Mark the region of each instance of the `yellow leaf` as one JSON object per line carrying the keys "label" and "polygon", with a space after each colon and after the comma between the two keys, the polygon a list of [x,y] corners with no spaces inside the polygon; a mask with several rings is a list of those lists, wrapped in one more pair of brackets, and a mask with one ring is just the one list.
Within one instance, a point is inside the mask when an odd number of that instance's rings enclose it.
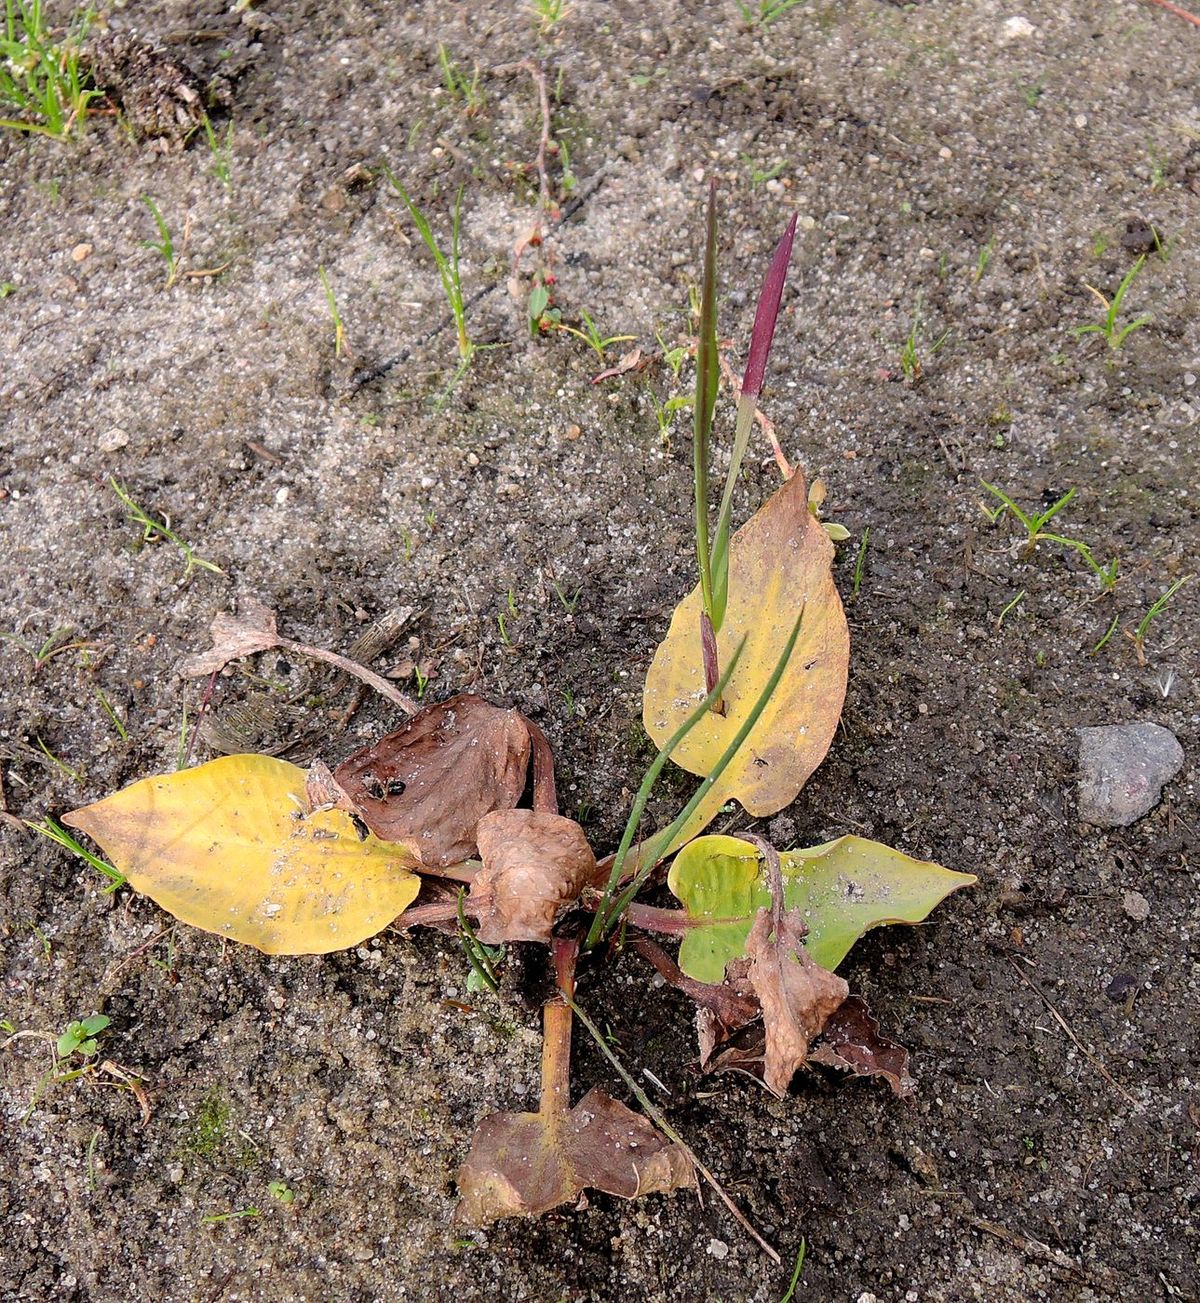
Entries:
{"label": "yellow leaf", "polygon": [[[797,641],[779,685],[737,754],[673,844],[677,847],[696,835],[732,796],[755,816],[771,815],[789,804],[825,755],[834,736],[845,693],[849,655],[849,631],[831,570],[834,548],[825,530],[809,511],[804,477],[796,473],[730,540],[728,609],[717,637],[719,662],[724,667],[743,638],[747,640],[741,660],[724,694],[725,715],[710,712],[688,733],[671,758],[695,775],[708,776],[748,716],[781,657],[801,606],[806,611]],[[677,606],[665,641],[659,646],[646,680],[643,716],[645,729],[661,748],[706,693],[700,638],[702,603],[698,586]]]}
{"label": "yellow leaf", "polygon": [[420,881],[409,869],[415,862],[410,851],[369,836],[362,841],[349,815],[336,809],[307,814],[304,770],[278,759],[260,755],[232,755],[184,771],[139,781],[110,797],[64,816],[63,822],[84,832],[99,844],[134,886],[179,920],[272,954],[324,953],[350,947],[378,933],[414,900]]}

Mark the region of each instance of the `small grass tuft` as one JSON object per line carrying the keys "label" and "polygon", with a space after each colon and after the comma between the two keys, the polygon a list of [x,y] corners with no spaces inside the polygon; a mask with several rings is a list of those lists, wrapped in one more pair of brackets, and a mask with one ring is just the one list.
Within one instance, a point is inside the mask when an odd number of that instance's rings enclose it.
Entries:
{"label": "small grass tuft", "polygon": [[1079,325],[1071,328],[1071,333],[1078,338],[1088,334],[1101,334],[1107,341],[1112,352],[1119,350],[1127,337],[1150,322],[1153,316],[1144,313],[1122,326],[1117,325],[1124,298],[1144,265],[1146,258],[1142,254],[1132,265],[1110,301],[1096,287],[1085,283],[1085,287],[1095,296],[1105,313],[1102,322]]}
{"label": "small grass tuft", "polygon": [[223,570],[214,563],[196,556],[193,547],[170,528],[169,518],[164,515],[161,520],[155,519],[131,497],[127,490],[113,477],[109,477],[110,486],[127,509],[134,522],[142,526],[142,536],[139,542],[144,545],[156,542],[162,539],[172,543],[182,554],[185,564],[185,569],[180,583],[186,582],[196,568],[200,568],[216,574],[224,574]]}
{"label": "small grass tuft", "polygon": [[41,0],[4,0],[0,33],[0,105],[16,113],[19,117],[0,117],[0,128],[44,135],[61,141],[84,129],[89,105],[98,95],[81,63],[81,49],[91,18],[90,9],[72,23],[57,41],[46,21]]}
{"label": "small grass tuft", "polygon": [[70,833],[53,819],[46,817],[39,823],[26,821],[26,826],[78,857],[108,880],[108,884],[104,889],[106,893],[114,892],[126,883],[126,876],[105,860],[97,856],[87,849]]}
{"label": "small grass tuft", "polygon": [[1144,648],[1146,638],[1151,624],[1164,610],[1174,596],[1193,576],[1189,574],[1182,577],[1173,583],[1155,600],[1132,632],[1126,631],[1134,644],[1140,664],[1146,665],[1146,658]]}

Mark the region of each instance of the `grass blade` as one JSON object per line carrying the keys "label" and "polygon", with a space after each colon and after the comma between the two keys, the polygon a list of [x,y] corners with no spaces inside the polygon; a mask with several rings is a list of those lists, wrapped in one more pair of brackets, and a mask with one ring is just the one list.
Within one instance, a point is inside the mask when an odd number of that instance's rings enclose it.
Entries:
{"label": "grass blade", "polygon": [[693,443],[695,542],[703,604],[711,619],[713,615],[713,587],[711,566],[708,503],[708,458],[719,373],[716,328],[716,180],[710,182],[707,208],[705,251],[699,327]]}
{"label": "grass blade", "polygon": [[[709,775],[704,779],[691,799],[672,823],[653,837],[638,854],[640,867],[631,882],[613,904],[604,911],[599,936],[607,934],[624,913],[654,868],[733,759],[757,723],[768,702],[774,693],[792,655],[805,614],[802,606],[776,666],[747,717]],[[673,749],[682,736],[709,707],[709,699],[721,692],[728,677],[729,670],[711,694],[697,708],[663,750]],[[626,846],[626,856],[614,859],[613,874],[618,879],[628,853]],[[594,921],[588,944],[592,944],[592,931],[597,931]]]}
{"label": "grass blade", "polygon": [[585,949],[592,948],[606,933],[611,896],[619,884],[627,857],[653,788],[662,770],[676,748],[721,697],[740,660],[745,644],[744,638],[735,651],[724,671],[707,695],[693,710],[660,750],[647,771],[638,790],[624,831],[615,856],[605,892],[586,939]]}

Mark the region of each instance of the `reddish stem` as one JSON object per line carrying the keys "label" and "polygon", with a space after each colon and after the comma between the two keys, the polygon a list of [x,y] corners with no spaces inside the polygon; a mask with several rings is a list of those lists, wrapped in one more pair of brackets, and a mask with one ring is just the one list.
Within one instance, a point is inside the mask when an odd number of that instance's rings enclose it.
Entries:
{"label": "reddish stem", "polygon": [[572,1025],[573,1015],[570,1006],[563,1001],[573,999],[575,968],[579,947],[578,939],[556,938],[552,944],[552,956],[557,994],[543,1006],[544,1029],[539,1112],[543,1114],[564,1113],[569,1105],[569,1081]]}

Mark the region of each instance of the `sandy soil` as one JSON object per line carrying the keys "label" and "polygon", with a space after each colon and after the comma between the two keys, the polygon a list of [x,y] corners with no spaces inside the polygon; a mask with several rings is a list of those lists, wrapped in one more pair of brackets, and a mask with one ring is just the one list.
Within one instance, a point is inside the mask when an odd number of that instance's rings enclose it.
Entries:
{"label": "sandy soil", "polygon": [[[466,967],[452,938],[392,933],[331,959],[267,959],[182,926],[12,822],[0,820],[1,1017],[18,1030],[54,1031],[96,1009],[112,1018],[103,1054],[146,1078],[152,1117],[112,1078],[45,1086],[47,1045],[26,1037],[3,1050],[0,1294],[5,1300],[779,1300],[803,1235],[809,1254],[798,1300],[1196,1299],[1198,1161],[1196,805],[1198,581],[1184,587],[1149,629],[1142,666],[1126,633],[1170,583],[1198,568],[1200,31],[1150,4],[799,4],[771,25],[745,26],[735,5],[576,0],[545,35],[523,5],[262,2],[243,13],[207,1],[116,6],[110,24],[156,39],[204,80],[222,74],[216,131],[231,129],[227,186],[204,139],[165,154],[105,116],[76,144],[0,136],[0,397],[0,630],[0,774],[9,812],[37,821],[177,764],[183,711],[194,722],[203,688],[176,673],[215,613],[248,593],[276,607],[286,633],[342,651],[397,606],[418,613],[380,668],[414,654],[435,698],[468,688],[529,712],[555,743],[564,798],[602,851],[613,847],[647,758],[639,690],[654,645],[691,578],[689,438],[681,416],[662,433],[655,410],[689,384],[662,366],[593,386],[599,359],[570,335],[534,339],[507,284],[514,245],[536,220],[539,108],[527,58],[545,64],[553,114],[550,176],[565,218],[521,267],[551,266],[557,307],[652,350],[685,332],[706,177],[721,185],[722,331],[744,349],[761,265],[793,208],[802,227],[764,401],[788,452],[828,482],[827,514],[852,532],[837,561],[854,641],[841,735],[799,801],[767,826],[779,846],[860,832],[981,877],[919,929],[879,931],[859,945],[843,971],[912,1050],[921,1092],[909,1107],[870,1085],[811,1074],[778,1103],[748,1082],[695,1078],[687,1008],[628,955],[581,989],[629,1063],[667,1083],[662,1105],[788,1261],[777,1269],[707,1197],[610,1201],[469,1235],[451,1226],[454,1172],[482,1113],[531,1099],[539,1067],[536,1012],[466,995]],[[309,664],[268,654],[222,678],[193,759],[224,743],[336,761],[398,722],[393,709]],[[1130,829],[1104,833],[1075,817],[1076,726],[1145,719],[1171,727],[1189,759],[1156,811]],[[386,159],[445,239],[453,193],[463,186],[462,255],[472,337],[491,344],[438,411],[457,358],[434,267],[376,165]],[[1077,553],[1050,543],[1025,556],[1009,524],[987,522],[983,479],[1030,507],[1078,490],[1054,526],[1121,565],[1115,592],[1103,593]],[[1140,220],[1160,233],[1124,305],[1154,318],[1116,350],[1071,328],[1095,320],[1134,259],[1122,238]],[[171,543],[143,546],[108,476],[224,572],[191,575]],[[181,270],[227,269],[165,286],[146,194],[185,246]],[[575,1081],[622,1091],[594,1047],[582,1043]],[[776,477],[764,447],[738,501],[744,518]],[[338,359],[318,267],[328,270],[352,354]],[[919,301],[920,381],[904,383],[900,352]],[[438,44],[478,88],[473,106],[444,87]],[[32,652],[62,628],[84,644],[38,665]],[[677,775],[657,798],[659,818],[689,789]],[[857,595],[855,555],[871,529]]]}

